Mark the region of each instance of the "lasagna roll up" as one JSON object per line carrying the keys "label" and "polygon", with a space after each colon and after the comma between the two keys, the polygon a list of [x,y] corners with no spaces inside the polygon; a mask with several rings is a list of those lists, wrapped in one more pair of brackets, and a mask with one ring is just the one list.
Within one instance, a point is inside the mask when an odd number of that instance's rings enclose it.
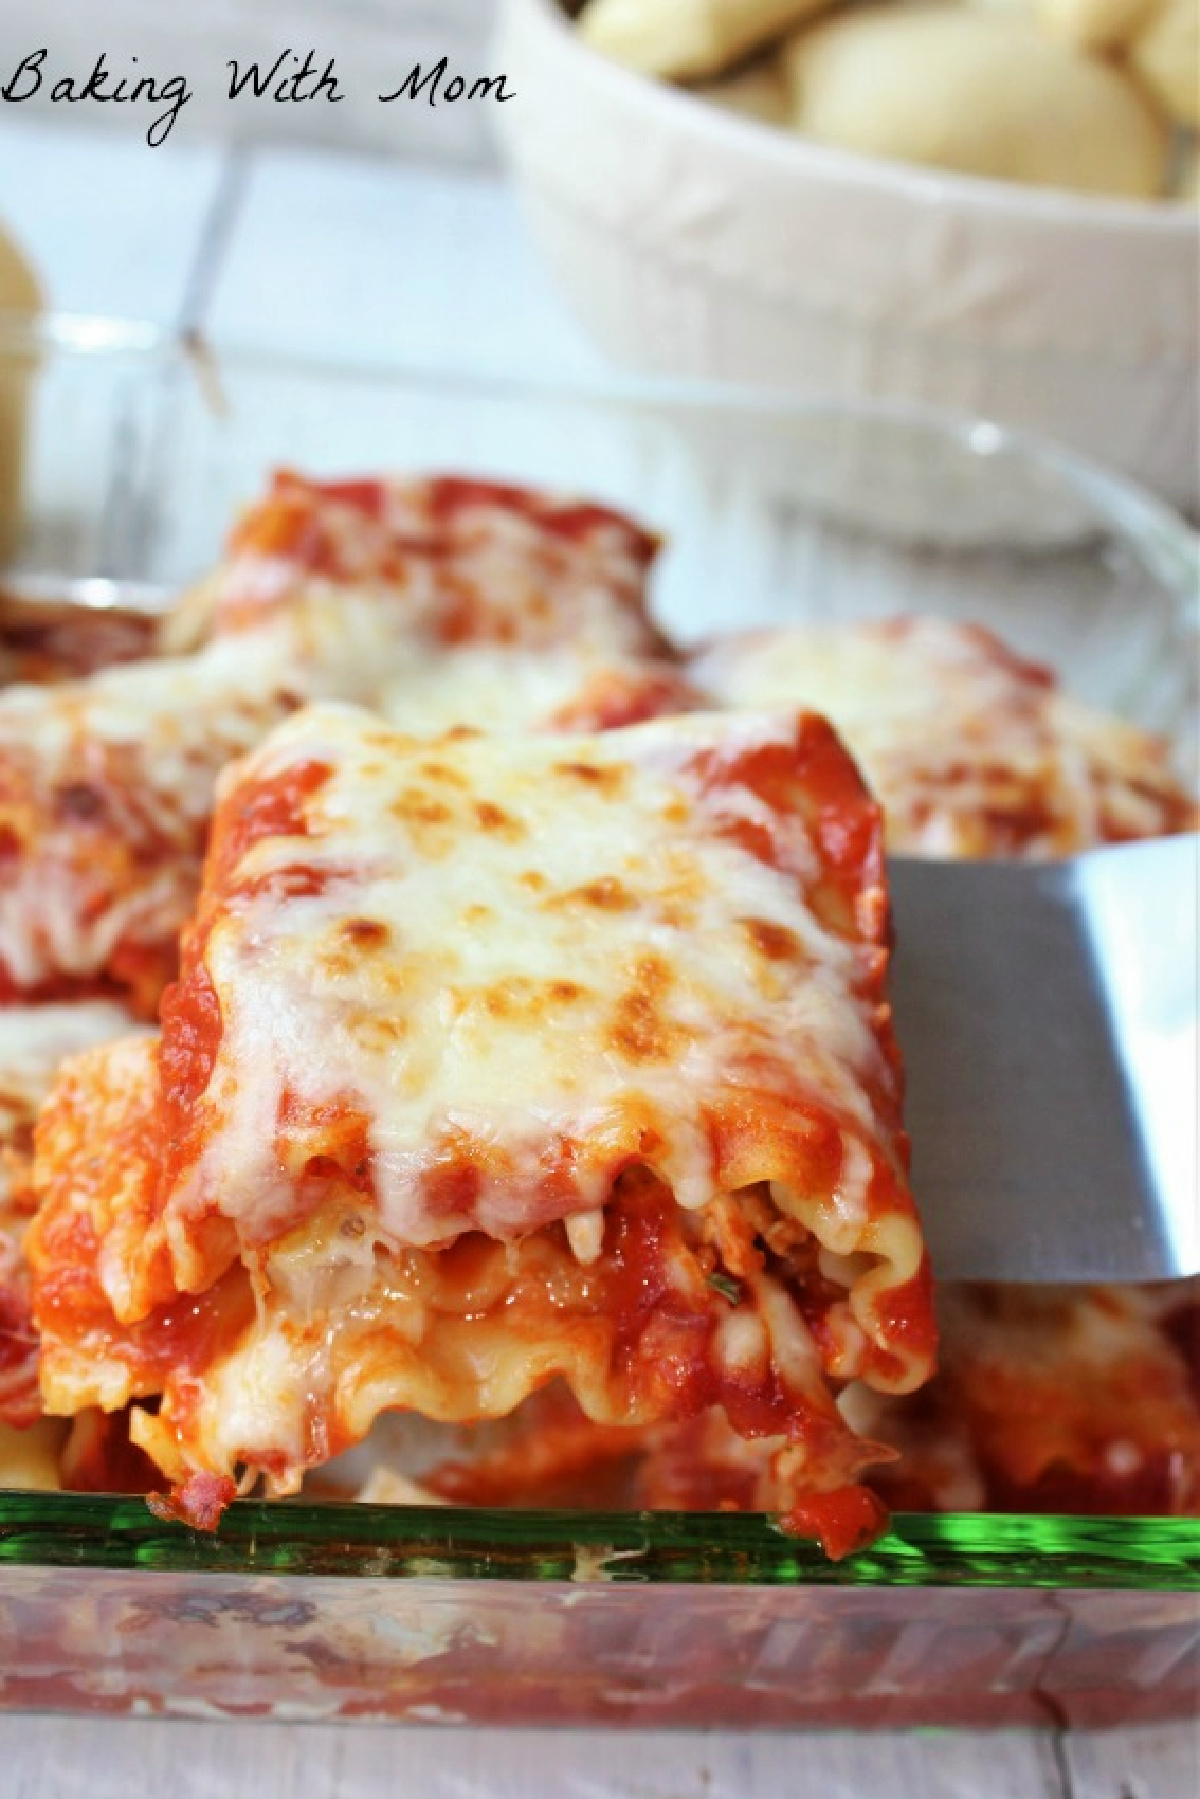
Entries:
{"label": "lasagna roll up", "polygon": [[178,933],[195,905],[217,774],[299,705],[323,698],[371,704],[421,731],[469,721],[532,729],[587,699],[614,712],[613,685],[630,718],[671,704],[678,680],[645,613],[645,580],[658,546],[652,537],[613,511],[504,486],[457,479],[321,483],[282,473],[233,528],[222,561],[163,624],[162,643],[180,654],[153,656],[48,688],[25,685],[0,693],[0,1003],[115,993],[149,1017],[175,969]]}
{"label": "lasagna roll up", "polygon": [[1074,854],[1103,843],[1136,840],[1195,828],[1196,810],[1172,771],[1167,744],[1119,718],[1086,707],[1064,692],[1052,671],[1018,656],[987,629],[933,616],[905,616],[843,625],[788,626],[733,635],[693,654],[687,673],[714,704],[737,707],[813,706],[829,717],[848,744],[887,815],[889,848],[905,854],[949,858],[1012,857],[1035,860]]}
{"label": "lasagna roll up", "polygon": [[[629,1426],[688,1418],[716,1404],[743,1437],[780,1437],[776,1460],[797,1521],[841,1552],[879,1528],[883,1514],[857,1477],[882,1451],[851,1433],[835,1401],[849,1381],[907,1392],[929,1374],[934,1349],[927,1261],[907,1181],[898,1060],[885,993],[889,921],[878,811],[831,729],[816,716],[689,715],[598,735],[408,739],[354,708],[322,705],[298,714],[223,779],[199,910],[185,940],[182,979],[166,996],[158,1067],[77,1062],[40,1122],[36,1177],[44,1201],[31,1244],[50,1409],[157,1396],[157,1410],[135,1414],[134,1436],[172,1480],[185,1513],[196,1477],[295,1491],[305,1471],[361,1439],[385,1408],[453,1421],[508,1415],[529,1393],[560,1377],[596,1422]],[[188,1308],[207,1311],[210,1353],[181,1353],[166,1378],[134,1344]],[[81,1285],[113,1311],[104,1357],[74,1323],[59,1260],[84,1243]],[[110,1181],[78,1166],[98,1141],[116,1143]],[[86,1129],[88,1109],[108,1106],[104,1130]],[[253,1301],[234,1330],[238,1288]]]}

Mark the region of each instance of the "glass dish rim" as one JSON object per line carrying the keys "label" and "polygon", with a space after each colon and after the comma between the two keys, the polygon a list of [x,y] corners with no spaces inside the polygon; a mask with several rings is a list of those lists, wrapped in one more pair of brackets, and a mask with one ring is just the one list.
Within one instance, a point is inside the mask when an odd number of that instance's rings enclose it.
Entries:
{"label": "glass dish rim", "polygon": [[[745,1590],[776,1588],[937,1586],[1200,1591],[1200,1520],[1027,1514],[895,1514],[890,1531],[868,1550],[837,1564],[763,1514],[562,1512],[244,1500],[231,1507],[214,1536],[157,1521],[140,1497],[0,1490],[0,1566],[265,1577],[551,1580],[609,1584],[684,1583]],[[191,372],[202,388],[219,396],[221,369],[297,379],[406,387],[423,392],[634,414],[858,422],[922,431],[976,459],[1009,454],[1060,478],[1107,525],[1136,547],[1149,571],[1178,599],[1182,621],[1200,621],[1200,535],[1168,505],[1124,478],[1052,443],[979,417],[900,402],[804,398],[742,385],[660,381],[622,374],[565,380],[291,352],[201,336],[134,319],[51,312],[33,316],[0,310],[0,360],[34,363],[57,356]]]}
{"label": "glass dish rim", "polygon": [[218,1532],[206,1533],[157,1519],[140,1496],[5,1491],[0,1492],[0,1568],[61,1569],[253,1578],[290,1577],[349,1580],[494,1581],[585,1584],[680,1584],[746,1591],[786,1588],[990,1588],[1200,1593],[1200,1519],[1033,1514],[894,1513],[888,1532],[867,1549],[833,1563],[813,1541],[787,1535],[773,1517],[758,1513],[564,1511],[368,1504],[346,1501],[237,1500],[223,1516]]}
{"label": "glass dish rim", "polygon": [[1183,621],[1200,630],[1200,532],[1167,502],[1121,475],[1053,441],[977,414],[888,399],[846,399],[795,395],[746,384],[652,378],[620,371],[546,379],[522,372],[510,373],[286,350],[234,338],[212,341],[201,333],[119,316],[52,311],[32,314],[0,309],[0,358],[34,362],[55,355],[114,362],[131,359],[149,368],[189,371],[219,411],[222,367],[275,377],[367,384],[385,383],[430,392],[548,405],[565,404],[628,414],[673,412],[686,416],[739,416],[771,421],[850,421],[921,432],[974,458],[1008,456],[1041,468],[1064,482],[1103,521],[1137,547],[1147,567],[1178,600]]}

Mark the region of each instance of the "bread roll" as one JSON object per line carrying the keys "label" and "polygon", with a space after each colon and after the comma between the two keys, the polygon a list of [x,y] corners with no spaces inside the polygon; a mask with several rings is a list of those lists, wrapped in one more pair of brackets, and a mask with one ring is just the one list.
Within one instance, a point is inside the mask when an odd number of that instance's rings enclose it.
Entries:
{"label": "bread roll", "polygon": [[1035,11],[1038,19],[1050,32],[1079,47],[1109,49],[1125,46],[1140,31],[1156,5],[1157,0],[1035,0]]}
{"label": "bread roll", "polygon": [[1200,125],[1200,0],[1166,0],[1152,14],[1144,29],[1135,37],[1128,53],[1131,65],[1151,93],[1174,121],[1193,127]]}
{"label": "bread roll", "polygon": [[1142,83],[1173,120],[1195,126],[1200,120],[1200,0],[1036,0],[1037,16],[1046,28],[1076,45],[1104,51],[1124,51]]}
{"label": "bread roll", "polygon": [[1018,17],[967,8],[921,4],[874,6],[841,14],[798,36],[784,51],[795,128],[821,142],[860,152],[984,177],[1124,197],[1150,197],[1162,193],[1166,175],[1169,132],[1132,79],[1119,69],[1050,38]]}
{"label": "bread roll", "polygon": [[718,76],[828,4],[828,0],[589,0],[578,23],[582,35],[597,51],[644,74],[678,80],[697,80]]}
{"label": "bread roll", "polygon": [[694,90],[705,99],[729,111],[779,127],[788,123],[789,94],[782,64],[777,55],[756,62],[736,74],[713,83],[702,84]]}
{"label": "bread roll", "polygon": [[[26,365],[6,361],[0,365],[0,566],[12,558],[20,535],[22,480],[27,422],[28,393],[33,373],[32,361]],[[42,307],[42,291],[32,268],[11,239],[0,227],[0,312],[36,314]]]}

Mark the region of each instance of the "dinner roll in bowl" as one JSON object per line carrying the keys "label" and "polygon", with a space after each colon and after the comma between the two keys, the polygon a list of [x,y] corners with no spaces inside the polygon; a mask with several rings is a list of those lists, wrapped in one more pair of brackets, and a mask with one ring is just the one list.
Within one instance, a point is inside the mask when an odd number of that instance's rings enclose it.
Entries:
{"label": "dinner roll in bowl", "polygon": [[1130,64],[1154,97],[1176,123],[1195,128],[1200,126],[1200,8],[1195,0],[1166,0],[1152,14],[1144,30],[1133,39],[1129,51]]}
{"label": "dinner roll in bowl", "polygon": [[[604,349],[625,365],[653,374],[761,385],[812,396],[893,399],[990,417],[1064,442],[1139,479],[1181,506],[1197,505],[1197,317],[1200,313],[1200,223],[1193,204],[1140,198],[1165,137],[1133,76],[1085,77],[1085,108],[1113,108],[1104,136],[1128,139],[1087,153],[1110,167],[1093,185],[1124,186],[1124,198],[973,175],[814,140],[621,66],[586,42],[557,0],[504,0],[498,56],[516,100],[498,111],[502,142],[532,230],[566,298]],[[980,7],[946,14],[1020,32],[1025,26],[1014,8]],[[862,19],[859,11],[804,23],[801,43]],[[1055,156],[1080,156],[1065,134],[1046,126]],[[1049,54],[1078,55],[1064,40]]]}
{"label": "dinner roll in bowl", "polygon": [[826,5],[828,0],[653,0],[590,0],[580,20],[581,34],[595,49],[642,73],[674,79],[692,79],[716,76],[782,33],[794,27]]}
{"label": "dinner roll in bowl", "polygon": [[1095,194],[1152,199],[1164,190],[1169,153],[1170,130],[1126,72],[1043,33],[1022,17],[923,1],[917,4],[881,4],[837,14],[791,41],[784,58],[790,92],[791,121],[797,130],[818,143],[981,177]]}

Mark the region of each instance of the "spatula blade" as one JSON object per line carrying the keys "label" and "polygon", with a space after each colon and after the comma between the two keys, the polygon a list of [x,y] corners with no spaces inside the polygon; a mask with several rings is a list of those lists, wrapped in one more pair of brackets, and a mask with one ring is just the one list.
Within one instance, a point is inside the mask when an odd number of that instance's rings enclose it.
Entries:
{"label": "spatula blade", "polygon": [[1200,1273],[1200,1179],[1197,1154],[1200,838],[1186,837],[1110,848],[1057,864],[893,862],[890,869],[897,938],[893,985],[897,1030],[908,1072],[908,1122],[914,1145],[913,1176],[936,1274],[942,1278],[1034,1282],[1136,1282]]}

